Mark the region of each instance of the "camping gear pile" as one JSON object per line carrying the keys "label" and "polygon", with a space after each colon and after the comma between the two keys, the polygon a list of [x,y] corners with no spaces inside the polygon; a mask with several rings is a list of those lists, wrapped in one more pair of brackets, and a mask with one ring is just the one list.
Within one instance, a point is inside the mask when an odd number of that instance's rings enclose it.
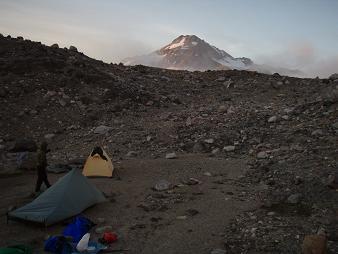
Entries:
{"label": "camping gear pile", "polygon": [[[104,195],[88,180],[86,176],[112,177],[114,167],[111,160],[106,152],[100,147],[95,147],[90,154],[87,159],[82,172],[78,169],[74,169],[61,178],[53,185],[30,203],[26,205],[8,213],[6,218],[41,223],[47,226],[51,225],[82,213],[85,209],[98,203],[106,201]],[[103,236],[99,239],[99,242],[91,241],[89,231],[95,224],[88,219],[82,216],[77,216],[64,230],[62,235],[49,237],[46,241],[44,247],[45,251],[59,254],[84,253],[96,253],[108,248],[105,246],[117,241],[117,235],[112,232],[104,232]],[[18,245],[5,248],[0,248],[0,254],[33,254],[32,249],[23,245]]]}
{"label": "camping gear pile", "polygon": [[113,167],[111,160],[105,151],[99,147],[93,149],[86,162],[82,174],[80,170],[74,169],[60,179],[52,186],[30,203],[22,207],[8,213],[8,219],[18,219],[35,222],[42,223],[46,226],[56,223],[65,219],[79,214],[89,207],[106,200],[102,193],[92,184],[88,180],[86,176],[91,176],[112,177]]}
{"label": "camping gear pile", "polygon": [[[51,225],[82,213],[85,209],[98,203],[106,201],[104,195],[88,180],[86,176],[112,177],[113,169],[113,165],[111,160],[105,151],[100,147],[95,147],[90,154],[87,159],[82,172],[80,170],[74,169],[61,178],[54,184],[29,204],[12,211],[7,214],[7,219],[13,219],[41,223],[47,226]],[[105,232],[98,242],[90,241],[90,235],[89,231],[95,224],[84,217],[78,216],[74,221],[65,228],[62,235],[49,237],[45,244],[45,251],[59,254],[78,253],[84,252],[89,253],[97,253],[106,248],[106,246],[116,241],[118,236],[112,232]],[[0,249],[0,254],[31,254],[32,250],[21,245]]]}
{"label": "camping gear pile", "polygon": [[[106,232],[103,236],[103,238],[106,238],[111,241],[104,244],[93,241],[90,241],[90,229],[96,225],[88,219],[82,216],[79,216],[75,218],[73,222],[68,225],[64,230],[62,235],[58,236],[52,236],[47,239],[45,243],[44,249],[45,251],[57,254],[87,253],[97,253],[103,250],[109,249],[107,245],[117,241],[117,235],[111,232]],[[110,239],[106,237],[110,235]]]}

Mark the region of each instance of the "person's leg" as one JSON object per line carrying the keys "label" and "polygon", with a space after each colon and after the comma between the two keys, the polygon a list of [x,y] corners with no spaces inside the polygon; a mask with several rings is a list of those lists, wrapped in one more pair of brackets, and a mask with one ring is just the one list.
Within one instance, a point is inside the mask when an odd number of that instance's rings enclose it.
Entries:
{"label": "person's leg", "polygon": [[48,189],[51,185],[48,180],[47,175],[46,171],[45,173],[44,171],[43,177],[43,181],[45,184]]}
{"label": "person's leg", "polygon": [[40,174],[38,174],[38,178],[36,184],[35,192],[39,192],[42,184],[43,180]]}

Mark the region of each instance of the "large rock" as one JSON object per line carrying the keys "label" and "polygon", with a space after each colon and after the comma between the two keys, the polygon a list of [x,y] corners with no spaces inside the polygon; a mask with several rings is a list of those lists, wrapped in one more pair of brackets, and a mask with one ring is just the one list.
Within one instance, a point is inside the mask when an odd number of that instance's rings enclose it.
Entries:
{"label": "large rock", "polygon": [[302,248],[302,253],[305,254],[326,254],[327,252],[327,240],[326,236],[322,235],[306,235],[303,241]]}
{"label": "large rock", "polygon": [[231,152],[235,150],[235,146],[231,145],[227,146],[226,146],[222,149],[227,152]]}
{"label": "large rock", "polygon": [[77,48],[74,46],[70,46],[69,49],[70,51],[74,52],[78,52]]}
{"label": "large rock", "polygon": [[329,176],[328,185],[329,187],[334,189],[338,189],[338,172],[335,172],[335,173]]}
{"label": "large rock", "polygon": [[273,123],[277,121],[277,116],[272,116],[268,119],[268,123]]}
{"label": "large rock", "polygon": [[44,137],[44,139],[48,142],[52,141],[53,139],[56,135],[52,133],[48,133],[50,134],[45,134]]}
{"label": "large rock", "polygon": [[114,128],[103,125],[101,125],[97,127],[94,129],[94,134],[105,134],[112,130]]}
{"label": "large rock", "polygon": [[177,157],[177,156],[175,152],[171,153],[167,153],[165,157],[167,159],[176,159]]}
{"label": "large rock", "polygon": [[207,151],[207,148],[205,144],[201,142],[196,142],[193,147],[193,152],[198,153],[203,153]]}
{"label": "large rock", "polygon": [[258,151],[257,158],[260,159],[264,159],[268,158],[268,153],[264,151],[260,151],[259,153]]}
{"label": "large rock", "polygon": [[332,124],[332,126],[334,129],[338,129],[338,122],[334,122],[336,123]]}
{"label": "large rock", "polygon": [[157,182],[153,188],[154,190],[159,191],[163,191],[171,189],[173,185],[169,182],[166,180],[159,180],[161,181]]}
{"label": "large rock", "polygon": [[9,150],[11,152],[17,153],[18,152],[33,152],[37,151],[37,145],[35,141],[31,139],[27,138],[28,139],[20,139],[16,140],[14,144],[13,144]]}
{"label": "large rock", "polygon": [[292,204],[298,204],[300,201],[302,197],[302,194],[298,193],[290,195],[287,199],[287,203]]}
{"label": "large rock", "polygon": [[126,155],[126,157],[137,157],[138,153],[135,151],[129,151]]}

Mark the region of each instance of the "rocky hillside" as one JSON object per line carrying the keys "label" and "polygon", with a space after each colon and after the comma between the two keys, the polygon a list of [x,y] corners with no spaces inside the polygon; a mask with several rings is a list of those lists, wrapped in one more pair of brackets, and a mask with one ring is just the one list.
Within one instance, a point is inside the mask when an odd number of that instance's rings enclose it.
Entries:
{"label": "rocky hillside", "polygon": [[143,158],[165,157],[167,153],[185,154],[192,153],[209,155],[221,159],[235,158],[245,161],[249,169],[237,183],[245,188],[256,186],[259,191],[247,194],[260,200],[262,208],[239,215],[229,227],[225,227],[223,244],[228,253],[299,253],[305,236],[314,234],[323,227],[330,253],[338,253],[337,217],[338,207],[338,173],[337,169],[338,153],[338,81],[334,76],[330,79],[303,79],[238,70],[197,72],[168,70],[141,66],[128,66],[108,64],[92,59],[77,51],[75,47],[63,50],[56,45],[50,47],[21,38],[0,37],[0,133],[1,171],[10,169],[18,139],[48,140],[52,150],[50,163],[69,163],[73,160],[85,158],[90,148],[96,145],[103,145],[116,162],[132,157]]}

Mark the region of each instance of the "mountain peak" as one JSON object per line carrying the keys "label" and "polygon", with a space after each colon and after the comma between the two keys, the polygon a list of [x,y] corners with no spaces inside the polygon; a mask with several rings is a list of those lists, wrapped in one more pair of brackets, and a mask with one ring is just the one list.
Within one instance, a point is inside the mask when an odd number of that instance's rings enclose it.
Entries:
{"label": "mountain peak", "polygon": [[253,64],[251,60],[247,58],[235,58],[226,52],[215,47],[209,44],[195,35],[180,35],[169,44],[150,54],[143,56],[125,59],[124,63],[128,65],[141,64],[170,69],[182,69],[194,71],[197,70],[203,71],[208,70],[241,69],[249,69],[249,66]]}

